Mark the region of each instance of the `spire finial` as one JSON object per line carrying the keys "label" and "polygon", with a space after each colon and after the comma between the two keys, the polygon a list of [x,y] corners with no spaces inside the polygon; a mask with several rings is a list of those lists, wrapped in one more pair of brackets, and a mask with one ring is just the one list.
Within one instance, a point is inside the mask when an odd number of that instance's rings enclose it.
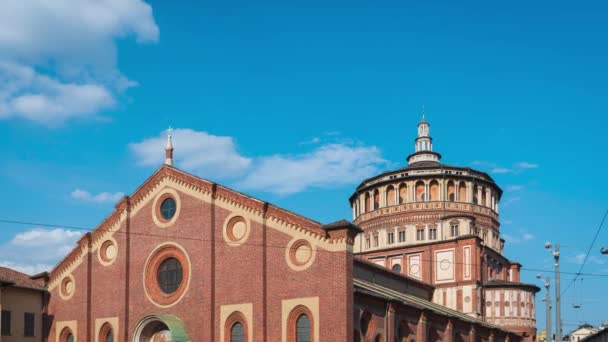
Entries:
{"label": "spire finial", "polygon": [[165,149],[166,155],[165,164],[171,166],[173,165],[173,156],[172,135],[173,129],[170,125],[167,131],[167,144]]}
{"label": "spire finial", "polygon": [[425,107],[423,103],[422,108],[422,120],[425,120]]}

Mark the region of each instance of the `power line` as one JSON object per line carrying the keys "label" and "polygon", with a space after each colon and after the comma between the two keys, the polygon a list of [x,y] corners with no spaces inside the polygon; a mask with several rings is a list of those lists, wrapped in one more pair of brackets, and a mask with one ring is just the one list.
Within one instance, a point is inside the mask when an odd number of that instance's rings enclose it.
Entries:
{"label": "power line", "polygon": [[[95,231],[95,229],[76,226],[64,225],[36,222],[0,219],[0,223],[26,225],[43,227],[71,229],[89,232]],[[147,233],[129,232],[130,233],[118,230],[113,231],[114,234],[128,234],[136,236],[141,236],[156,237],[186,240],[202,241],[209,242],[213,241],[212,239],[208,239],[173,235],[164,235]],[[560,272],[563,274],[575,275],[574,281],[579,275],[584,276],[608,277],[608,274],[571,272]],[[245,242],[241,244],[260,247],[265,247],[286,249],[288,247],[284,245],[257,244],[253,243]],[[554,270],[548,270],[532,268],[520,267],[521,271],[533,272],[552,273]],[[469,265],[472,267],[480,266],[480,264],[471,262],[469,263],[452,261],[451,263],[455,265]],[[420,261],[429,262],[438,262],[438,260],[424,259],[421,258]],[[338,253],[334,252],[316,249],[316,252]],[[225,240],[217,238],[215,242],[222,242]]]}
{"label": "power line", "polygon": [[565,294],[568,289],[572,286],[579,276],[580,275],[582,275],[582,270],[584,267],[587,261],[591,251],[598,237],[602,227],[608,215],[608,209],[607,209],[598,227],[591,243],[583,260],[583,262],[580,267],[574,278],[568,285],[561,293],[562,297]]}

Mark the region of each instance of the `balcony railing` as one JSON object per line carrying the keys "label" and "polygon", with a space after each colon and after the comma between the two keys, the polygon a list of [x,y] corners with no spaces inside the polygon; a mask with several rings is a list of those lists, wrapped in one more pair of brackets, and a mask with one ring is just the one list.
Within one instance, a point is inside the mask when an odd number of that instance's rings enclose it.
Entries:
{"label": "balcony railing", "polygon": [[358,223],[382,216],[406,212],[420,212],[442,210],[455,211],[465,213],[470,213],[486,215],[498,220],[498,215],[495,211],[488,207],[462,202],[438,201],[431,201],[427,202],[413,202],[384,207],[359,215],[354,222]]}

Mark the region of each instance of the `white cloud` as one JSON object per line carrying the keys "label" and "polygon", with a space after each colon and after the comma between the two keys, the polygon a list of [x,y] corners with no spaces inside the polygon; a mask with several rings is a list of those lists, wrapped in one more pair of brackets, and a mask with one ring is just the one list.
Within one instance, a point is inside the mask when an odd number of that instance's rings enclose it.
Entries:
{"label": "white cloud", "polygon": [[0,265],[12,268],[24,273],[32,274],[44,271],[49,271],[55,264],[75,247],[75,244],[81,236],[82,232],[59,228],[52,229],[38,228],[33,229],[17,234],[7,243],[0,246]]}
{"label": "white cloud", "polygon": [[28,0],[3,0],[0,15],[0,119],[17,117],[48,125],[58,125],[67,120],[80,117],[91,117],[95,114],[112,107],[116,101],[116,95],[136,83],[123,76],[117,68],[117,51],[115,39],[134,35],[139,42],[157,41],[159,33],[150,5],[141,0]]}
{"label": "white cloud", "polygon": [[507,174],[511,173],[514,174],[518,174],[530,169],[535,169],[539,167],[539,165],[534,163],[526,162],[519,162],[515,163],[510,167],[504,167],[499,165],[495,163],[483,161],[474,161],[470,164],[477,166],[490,169],[490,172],[496,174]]}
{"label": "white cloud", "polygon": [[515,244],[524,243],[535,239],[534,235],[529,233],[522,229],[520,229],[517,234],[517,235],[508,234],[506,233],[502,233],[501,236],[507,243],[511,243]]}
{"label": "white cloud", "polygon": [[113,203],[119,201],[125,194],[121,192],[112,193],[106,192],[102,192],[94,195],[87,191],[79,189],[76,189],[69,194],[74,199],[80,200],[88,202],[101,203],[108,203],[106,202]]}
{"label": "white cloud", "polygon": [[508,192],[514,192],[519,191],[524,189],[524,186],[518,185],[509,185],[511,186],[507,186],[505,190]]}
{"label": "white cloud", "polygon": [[[568,262],[580,265],[584,262],[586,254],[584,253],[579,253],[574,255],[566,256],[566,259]],[[587,263],[592,263],[598,265],[602,265],[606,263],[606,259],[605,261],[604,259],[591,254],[590,254],[588,258],[587,259]]]}
{"label": "white cloud", "polygon": [[[251,159],[240,155],[237,150],[235,140],[228,136],[217,136],[189,129],[175,129],[173,133],[174,159],[176,164],[182,168],[206,178],[229,178],[241,175],[248,169],[251,163]],[[137,143],[132,143],[128,146],[137,158],[138,164],[148,166],[160,166],[164,161],[164,148],[166,144],[166,133],[161,133],[158,137],[149,138]]]}
{"label": "white cloud", "polygon": [[[379,172],[381,167],[388,163],[381,158],[379,149],[373,146],[357,146],[351,143],[333,143],[318,146],[310,152],[300,154],[263,156],[252,158],[241,155],[238,151],[235,140],[231,137],[214,135],[189,129],[176,129],[173,133],[174,158],[176,166],[205,178],[232,179],[240,188],[280,194],[289,194],[303,191],[310,188],[326,188],[356,183],[367,177]],[[139,165],[148,166],[160,166],[164,160],[165,134],[161,133],[158,137],[151,138],[129,145]]]}
{"label": "white cloud", "polygon": [[261,158],[254,163],[254,167],[240,184],[243,188],[282,194],[296,193],[308,188],[325,188],[355,183],[378,172],[380,166],[386,164],[385,160],[381,158],[379,150],[375,147],[359,147],[340,144],[331,144],[320,147],[309,153],[297,155],[278,155]]}

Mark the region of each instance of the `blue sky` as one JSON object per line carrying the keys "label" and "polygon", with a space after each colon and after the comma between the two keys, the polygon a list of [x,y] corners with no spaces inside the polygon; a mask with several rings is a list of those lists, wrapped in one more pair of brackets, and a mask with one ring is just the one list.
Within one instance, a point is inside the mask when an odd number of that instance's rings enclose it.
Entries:
{"label": "blue sky", "polygon": [[[0,218],[92,228],[106,216],[122,193],[131,193],[163,161],[163,129],[175,127],[176,166],[324,222],[351,217],[347,199],[361,178],[404,165],[406,156],[411,152],[421,109],[424,104],[435,145],[446,163],[471,166],[490,173],[505,190],[501,214],[503,236],[507,239],[506,255],[532,269],[552,269],[551,256],[541,247],[546,240],[562,243],[563,271],[576,272],[608,204],[608,185],[604,180],[607,115],[608,8],[602,2],[511,2],[503,6],[489,2],[355,1],[280,1],[182,2],[123,0],[94,3],[66,0],[44,7],[41,1],[8,0],[0,14],[0,127],[4,147],[0,175],[0,185],[10,196],[1,203]],[[79,236],[79,231],[0,223],[0,263],[31,272],[53,265]],[[581,321],[600,323],[608,297],[602,289],[608,278],[587,276],[565,295],[563,317],[565,332]],[[599,254],[599,245],[608,245],[608,229],[603,229],[583,272],[608,274],[608,258]],[[543,291],[537,297],[538,327],[544,327]],[[523,281],[535,282],[536,271],[522,271]],[[573,302],[583,302],[582,310],[572,309]],[[563,275],[566,285],[572,275]]]}

